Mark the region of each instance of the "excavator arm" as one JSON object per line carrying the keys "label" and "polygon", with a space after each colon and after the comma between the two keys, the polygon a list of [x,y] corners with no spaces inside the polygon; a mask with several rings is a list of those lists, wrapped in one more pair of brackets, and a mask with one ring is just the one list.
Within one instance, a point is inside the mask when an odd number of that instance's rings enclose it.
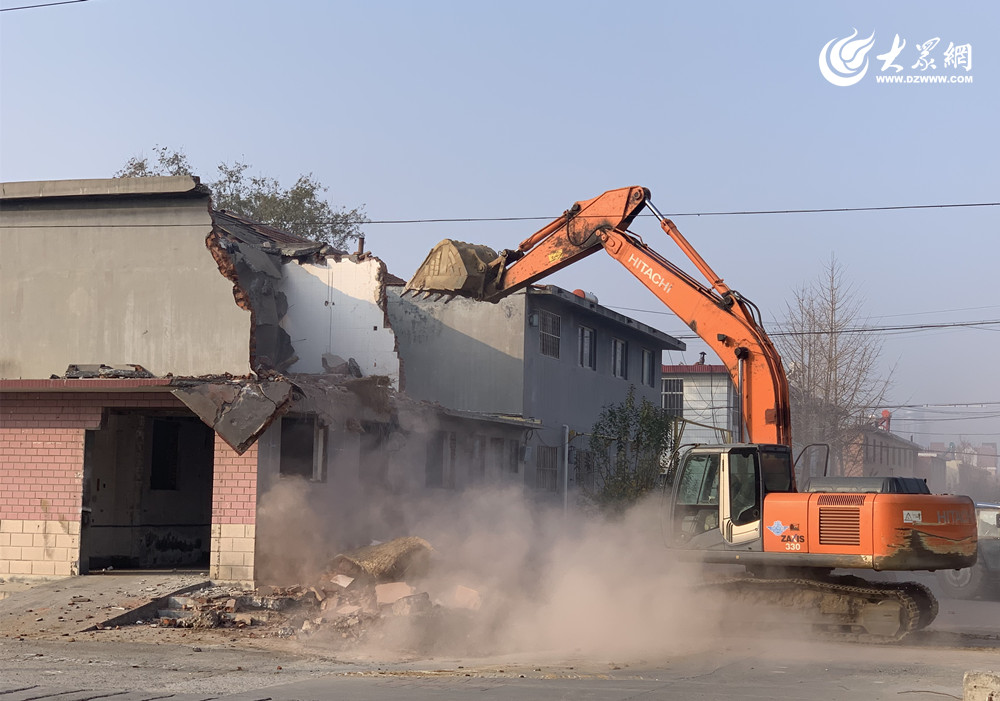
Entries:
{"label": "excavator arm", "polygon": [[[746,432],[741,441],[791,445],[790,414],[787,382],[780,358],[764,330],[754,304],[726,286],[672,223],[651,206],[649,191],[640,187],[614,189],[590,200],[578,202],[558,218],[521,243],[517,249],[497,253],[484,246],[467,244],[447,239],[436,245],[408,284],[406,290],[427,295],[459,295],[494,302],[602,249],[618,261],[711,347],[726,366],[740,395],[742,417]],[[629,224],[647,206],[658,218],[663,229],[708,281],[709,285],[702,284],[645,244],[639,237],[627,231]]]}

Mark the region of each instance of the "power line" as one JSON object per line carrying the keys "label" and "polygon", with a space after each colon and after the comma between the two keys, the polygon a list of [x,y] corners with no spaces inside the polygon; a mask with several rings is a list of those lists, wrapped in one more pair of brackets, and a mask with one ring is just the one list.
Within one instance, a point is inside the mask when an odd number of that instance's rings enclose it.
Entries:
{"label": "power line", "polygon": [[879,405],[876,407],[867,407],[870,408],[885,408],[908,409],[919,409],[928,408],[932,409],[941,408],[975,408],[1000,405],[1000,401],[988,401],[984,402],[969,402],[947,403],[900,404],[898,405]]}
{"label": "power line", "polygon": [[993,325],[1000,324],[1000,320],[979,320],[981,321],[954,322],[931,324],[921,324],[894,326],[877,326],[840,329],[833,331],[795,331],[777,332],[768,335],[777,336],[803,336],[826,335],[856,333],[865,333],[875,331],[886,331],[919,330],[958,327],[969,327]]}
{"label": "power line", "polygon": [[[671,213],[664,215],[670,217],[689,217],[797,214],[885,211],[987,207],[1000,206],[1000,202],[981,202],[979,203],[954,203],[923,205],[909,205],[802,209],[683,212]],[[368,220],[360,223],[361,226],[372,224],[381,225],[439,223],[471,223],[494,222],[551,221],[559,217],[547,216],[469,217],[454,217]],[[194,226],[187,224],[135,224],[2,225],[0,228],[130,228],[180,226]],[[286,222],[290,224],[324,225],[341,223],[341,219],[299,219]],[[73,2],[84,2],[88,0],[64,0],[53,4],[65,4]],[[6,10],[25,9],[32,7],[44,7],[49,5],[38,5],[12,8]],[[641,217],[656,217],[653,213],[645,212],[637,215]],[[579,217],[602,217],[603,215],[578,214]]]}
{"label": "power line", "polygon": [[39,4],[6,8],[0,8],[0,12],[40,8],[84,2],[88,0],[61,0],[61,1]]}
{"label": "power line", "polygon": [[[668,213],[664,216],[673,217],[735,216],[758,215],[832,213],[934,209],[982,207],[999,206],[1000,202],[982,202],[980,203],[956,203],[925,205],[908,205],[861,207],[768,210],[743,210]],[[365,224],[406,224],[429,223],[464,223],[526,221],[552,221],[555,217],[550,216],[514,216],[508,217],[429,218],[417,219],[371,220]],[[640,213],[640,217],[656,217],[651,213]],[[579,214],[580,217],[594,216],[603,217],[603,215],[593,215]]]}
{"label": "power line", "polygon": [[[994,325],[1000,325],[1000,319],[993,320],[977,320],[969,321],[932,323],[892,326],[864,326],[834,330],[782,331],[767,332],[769,337],[786,336],[816,336],[855,333],[865,333],[889,331],[915,331],[945,328],[970,327],[980,327]],[[610,309],[654,314],[675,315],[671,310],[654,310],[606,305]],[[691,340],[701,338],[697,335],[681,334],[672,336],[679,340]]]}

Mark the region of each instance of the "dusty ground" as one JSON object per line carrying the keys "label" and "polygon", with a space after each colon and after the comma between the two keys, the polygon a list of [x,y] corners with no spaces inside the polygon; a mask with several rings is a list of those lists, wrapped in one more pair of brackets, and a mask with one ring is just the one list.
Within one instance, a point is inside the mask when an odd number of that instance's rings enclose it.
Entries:
{"label": "dusty ground", "polygon": [[[149,610],[144,617],[140,608],[176,592],[200,592],[211,585],[205,573],[159,571],[98,574],[46,582],[0,581],[0,642],[29,641],[67,644],[124,643],[139,646],[174,645],[194,648],[232,649],[314,657],[363,664],[398,663],[444,656],[475,657],[480,651],[462,645],[461,626],[469,612],[452,612],[421,620],[428,636],[441,636],[443,629],[453,644],[446,648],[430,646],[427,641],[401,634],[398,627],[406,625],[406,617],[386,616],[370,625],[368,635],[360,638],[333,625],[310,628],[306,620],[318,616],[317,607],[292,606],[285,610],[254,617],[254,625],[181,628],[164,626]],[[907,639],[909,645],[945,644],[966,647],[1000,647],[999,602],[966,602],[942,599],[940,615],[930,629]],[[414,626],[405,626],[410,634]]]}
{"label": "dusty ground", "polygon": [[[0,618],[0,687],[38,686],[61,694],[63,689],[154,689],[159,693],[227,694],[286,685],[333,684],[330,680],[357,677],[396,680],[401,684],[454,683],[477,679],[489,682],[573,680],[586,684],[607,680],[677,679],[677,683],[724,684],[729,673],[732,689],[741,689],[754,674],[768,683],[774,675],[812,677],[817,666],[833,688],[842,676],[858,675],[856,667],[878,663],[860,677],[885,687],[888,695],[867,698],[896,698],[898,693],[913,694],[908,698],[937,698],[942,694],[958,697],[963,671],[990,668],[1000,648],[999,602],[943,602],[941,615],[928,635],[914,636],[902,645],[849,645],[787,639],[759,630],[694,642],[667,656],[617,658],[582,654],[571,650],[544,652],[525,649],[515,653],[482,655],[471,649],[429,653],[413,649],[363,646],[337,635],[297,633],[287,638],[280,633],[296,612],[263,625],[240,628],[181,629],[163,627],[154,621],[96,628],[99,622],[109,621],[173,591],[201,587],[209,580],[201,573],[156,573],[89,575],[27,587],[19,583],[0,583]],[[273,698],[314,698],[297,691]],[[773,698],[802,698],[778,694]]]}
{"label": "dusty ground", "polygon": [[0,601],[0,640],[25,640],[70,643],[100,642],[226,646],[239,642],[242,649],[295,650],[302,648],[295,639],[278,636],[279,620],[272,625],[240,629],[230,628],[166,628],[157,624],[151,616],[132,624],[100,626],[170,594],[210,586],[206,573],[129,572],[101,574],[44,582],[7,581],[0,584],[0,594],[6,595]]}
{"label": "dusty ground", "polygon": [[[213,588],[205,573],[158,571],[98,574],[44,582],[5,581],[0,584],[0,642],[52,642],[83,647],[96,643],[123,643],[141,646],[173,645],[204,649],[236,649],[369,663],[380,660],[402,662],[429,657],[429,650],[411,636],[398,633],[404,617],[385,616],[372,622],[375,616],[369,616],[363,635],[358,635],[356,626],[346,630],[333,624],[314,626],[310,632],[306,619],[315,620],[323,612],[308,598],[281,611],[253,610],[253,623],[247,625],[225,622],[215,627],[173,627],[165,625],[153,612],[159,607],[150,605],[178,592],[195,595],[208,589],[217,595],[220,588]],[[432,616],[434,624],[439,626],[443,616]],[[387,636],[392,636],[393,645],[383,645]],[[450,614],[460,620],[464,613]],[[232,589],[234,597],[241,591]],[[406,633],[415,626],[406,626]]]}

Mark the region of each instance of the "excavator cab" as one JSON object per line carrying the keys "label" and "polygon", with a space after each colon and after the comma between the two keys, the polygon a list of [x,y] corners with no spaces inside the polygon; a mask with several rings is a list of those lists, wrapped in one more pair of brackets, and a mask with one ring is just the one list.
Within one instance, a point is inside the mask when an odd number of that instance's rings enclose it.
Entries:
{"label": "excavator cab", "polygon": [[763,551],[762,520],[764,501],[769,493],[794,491],[792,475],[793,468],[791,451],[787,446],[764,444],[696,445],[685,454],[674,478],[668,506],[668,546],[681,549],[728,551],[732,550]]}

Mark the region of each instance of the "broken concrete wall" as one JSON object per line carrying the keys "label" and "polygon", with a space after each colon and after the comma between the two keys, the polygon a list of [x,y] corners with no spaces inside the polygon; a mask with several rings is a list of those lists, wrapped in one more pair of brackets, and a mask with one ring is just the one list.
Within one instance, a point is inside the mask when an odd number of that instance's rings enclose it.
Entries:
{"label": "broken concrete wall", "polygon": [[296,358],[288,335],[281,326],[281,322],[287,311],[288,303],[284,293],[280,290],[282,275],[282,258],[277,251],[266,251],[251,244],[237,242],[217,229],[208,239],[208,245],[221,273],[233,283],[233,294],[237,304],[251,313],[251,334],[249,340],[249,352],[251,364],[255,372],[282,371],[295,362]]}
{"label": "broken concrete wall", "polygon": [[234,304],[232,286],[221,274],[205,243],[212,226],[208,192],[191,177],[176,177],[2,184],[3,254],[0,258],[0,326],[18,331],[0,335],[0,378],[46,378],[64,373],[69,364],[140,364],[155,375],[248,374],[249,362],[250,314]]}
{"label": "broken concrete wall", "polygon": [[399,342],[399,354],[406,367],[406,393],[413,398],[439,403],[455,410],[523,415],[524,409],[525,294],[517,293],[494,304],[459,298],[446,302],[401,295],[402,287],[390,287],[387,294],[389,318]]}
{"label": "broken concrete wall", "polygon": [[388,323],[385,305],[384,262],[370,256],[330,256],[321,263],[288,261],[282,268],[281,289],[288,301],[287,313],[280,324],[290,337],[297,360],[287,369],[295,373],[324,373],[323,354],[335,355],[345,360],[354,358],[364,376],[379,375],[388,377],[392,386],[399,388],[400,360],[395,350],[396,338]]}
{"label": "broken concrete wall", "polygon": [[180,380],[184,384],[171,392],[182,401],[207,425],[214,429],[221,439],[240,454],[246,451],[280,413],[286,409],[292,395],[292,385],[279,377],[257,381],[246,379],[232,381],[224,379],[214,381]]}

